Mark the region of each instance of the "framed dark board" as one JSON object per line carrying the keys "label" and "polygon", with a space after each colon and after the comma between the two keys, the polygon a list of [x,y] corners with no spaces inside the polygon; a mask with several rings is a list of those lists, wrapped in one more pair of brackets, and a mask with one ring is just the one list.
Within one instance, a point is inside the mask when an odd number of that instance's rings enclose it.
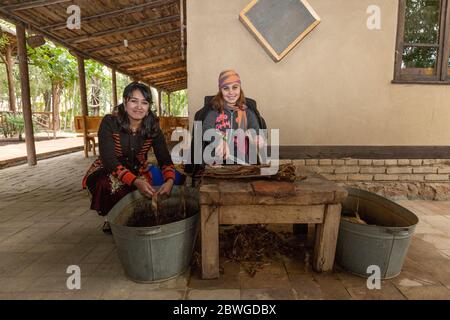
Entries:
{"label": "framed dark board", "polygon": [[278,62],[285,56],[309,33],[322,21],[314,10],[306,0],[253,0],[239,15],[240,20],[269,54],[275,62]]}

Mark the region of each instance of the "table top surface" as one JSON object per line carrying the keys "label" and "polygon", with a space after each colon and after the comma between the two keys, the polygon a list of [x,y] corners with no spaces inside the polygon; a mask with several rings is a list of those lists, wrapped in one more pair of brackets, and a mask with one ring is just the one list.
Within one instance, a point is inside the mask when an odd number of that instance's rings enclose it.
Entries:
{"label": "table top surface", "polygon": [[222,179],[206,177],[203,178],[200,186],[200,205],[266,205],[310,205],[333,204],[342,202],[348,195],[347,191],[333,182],[326,179],[320,175],[312,172],[303,167],[297,167],[297,175],[306,178],[297,180],[294,182],[284,182],[268,179]]}

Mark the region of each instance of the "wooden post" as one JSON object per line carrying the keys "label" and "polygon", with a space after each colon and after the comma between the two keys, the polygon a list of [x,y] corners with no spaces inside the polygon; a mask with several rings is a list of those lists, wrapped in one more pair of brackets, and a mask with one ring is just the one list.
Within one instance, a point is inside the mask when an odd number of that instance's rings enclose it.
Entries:
{"label": "wooden post", "polygon": [[25,128],[25,137],[27,152],[27,157],[28,165],[32,166],[37,164],[36,152],[35,147],[33,128],[30,94],[29,74],[26,43],[25,27],[21,24],[16,24],[16,32],[18,49],[19,65],[21,84],[21,89],[22,105]]}
{"label": "wooden post", "polygon": [[161,109],[162,104],[161,97],[162,99],[161,90],[156,91],[158,92],[158,107],[159,117],[163,116],[162,115],[162,107]]}
{"label": "wooden post", "polygon": [[201,205],[201,221],[202,265],[202,279],[214,279],[219,277],[219,209],[208,205]]}
{"label": "wooden post", "polygon": [[14,67],[14,61],[12,57],[12,47],[9,43],[6,48],[6,63],[7,77],[8,83],[9,105],[9,110],[14,113],[18,112],[17,111],[16,104],[16,98],[15,94],[13,69]]}
{"label": "wooden post", "polygon": [[341,211],[341,204],[328,204],[325,209],[323,224],[316,224],[316,239],[314,251],[314,258],[313,267],[315,271],[322,272],[331,271],[333,268],[335,256],[337,240],[339,230]]}
{"label": "wooden post", "polygon": [[168,100],[168,115],[170,118],[171,112],[171,93],[169,92],[167,92]]}
{"label": "wooden post", "polygon": [[112,89],[113,109],[118,105],[117,90],[116,74],[116,70],[114,69],[112,69]]}
{"label": "wooden post", "polygon": [[86,86],[85,69],[84,58],[81,57],[77,55],[78,66],[79,80],[80,92],[81,102],[81,106],[83,118],[83,123],[84,131],[83,129],[84,143],[84,149],[85,157],[88,157],[88,150],[89,146],[88,143],[87,134],[86,118],[88,115],[88,108],[87,99]]}

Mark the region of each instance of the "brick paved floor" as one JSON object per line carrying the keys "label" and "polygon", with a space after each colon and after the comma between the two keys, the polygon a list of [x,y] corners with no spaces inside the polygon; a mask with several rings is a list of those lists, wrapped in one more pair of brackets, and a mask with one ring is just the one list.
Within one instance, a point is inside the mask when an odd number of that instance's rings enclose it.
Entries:
{"label": "brick paved floor", "polygon": [[[365,279],[354,276],[341,270],[338,266],[333,273],[319,274],[312,272],[307,258],[295,260],[286,257],[268,262],[267,266],[254,277],[250,278],[237,263],[222,261],[225,274],[219,280],[201,280],[198,273],[189,271],[175,279],[157,284],[138,284],[126,278],[117,255],[113,238],[101,233],[102,218],[90,209],[87,194],[80,187],[81,178],[93,158],[86,159],[78,152],[38,162],[37,167],[19,166],[0,170],[0,299],[450,299],[450,202],[398,201],[403,205],[414,211],[420,219],[401,275],[391,280],[382,281],[382,290],[367,290]],[[66,270],[69,265],[81,266],[82,285],[80,290],[71,291],[66,288]],[[305,256],[312,253],[305,251]]]}

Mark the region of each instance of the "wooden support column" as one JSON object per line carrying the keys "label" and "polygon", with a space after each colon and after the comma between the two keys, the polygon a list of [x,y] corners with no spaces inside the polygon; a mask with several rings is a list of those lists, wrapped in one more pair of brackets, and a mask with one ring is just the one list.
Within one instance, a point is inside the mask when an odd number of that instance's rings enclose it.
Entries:
{"label": "wooden support column", "polygon": [[169,92],[167,92],[168,100],[168,116],[172,115],[171,114],[171,93]]}
{"label": "wooden support column", "polygon": [[118,105],[117,90],[116,72],[116,70],[114,69],[112,69],[112,95],[113,109]]}
{"label": "wooden support column", "polygon": [[21,89],[22,105],[25,128],[25,137],[27,152],[27,160],[29,166],[33,166],[37,164],[35,145],[34,139],[30,93],[29,75],[26,42],[25,27],[21,24],[16,24],[16,32],[18,49],[19,65],[21,85]]}
{"label": "wooden support column", "polygon": [[158,109],[159,115],[161,118],[162,114],[162,103],[161,98],[162,100],[161,90],[156,91],[158,92]]}
{"label": "wooden support column", "polygon": [[208,205],[201,205],[201,239],[202,247],[201,245],[202,255],[202,279],[212,279],[219,278],[219,212],[219,208]]}
{"label": "wooden support column", "polygon": [[85,69],[84,58],[77,55],[78,67],[79,79],[80,93],[80,97],[83,120],[83,125],[84,149],[85,157],[88,157],[89,144],[88,137],[86,122],[86,118],[88,115],[88,106],[87,99],[86,86]]}
{"label": "wooden support column", "polygon": [[12,47],[9,43],[6,47],[6,67],[8,84],[9,104],[9,110],[14,113],[18,112],[17,111],[16,104],[16,100],[14,84],[14,73],[13,75],[14,61],[12,55]]}

